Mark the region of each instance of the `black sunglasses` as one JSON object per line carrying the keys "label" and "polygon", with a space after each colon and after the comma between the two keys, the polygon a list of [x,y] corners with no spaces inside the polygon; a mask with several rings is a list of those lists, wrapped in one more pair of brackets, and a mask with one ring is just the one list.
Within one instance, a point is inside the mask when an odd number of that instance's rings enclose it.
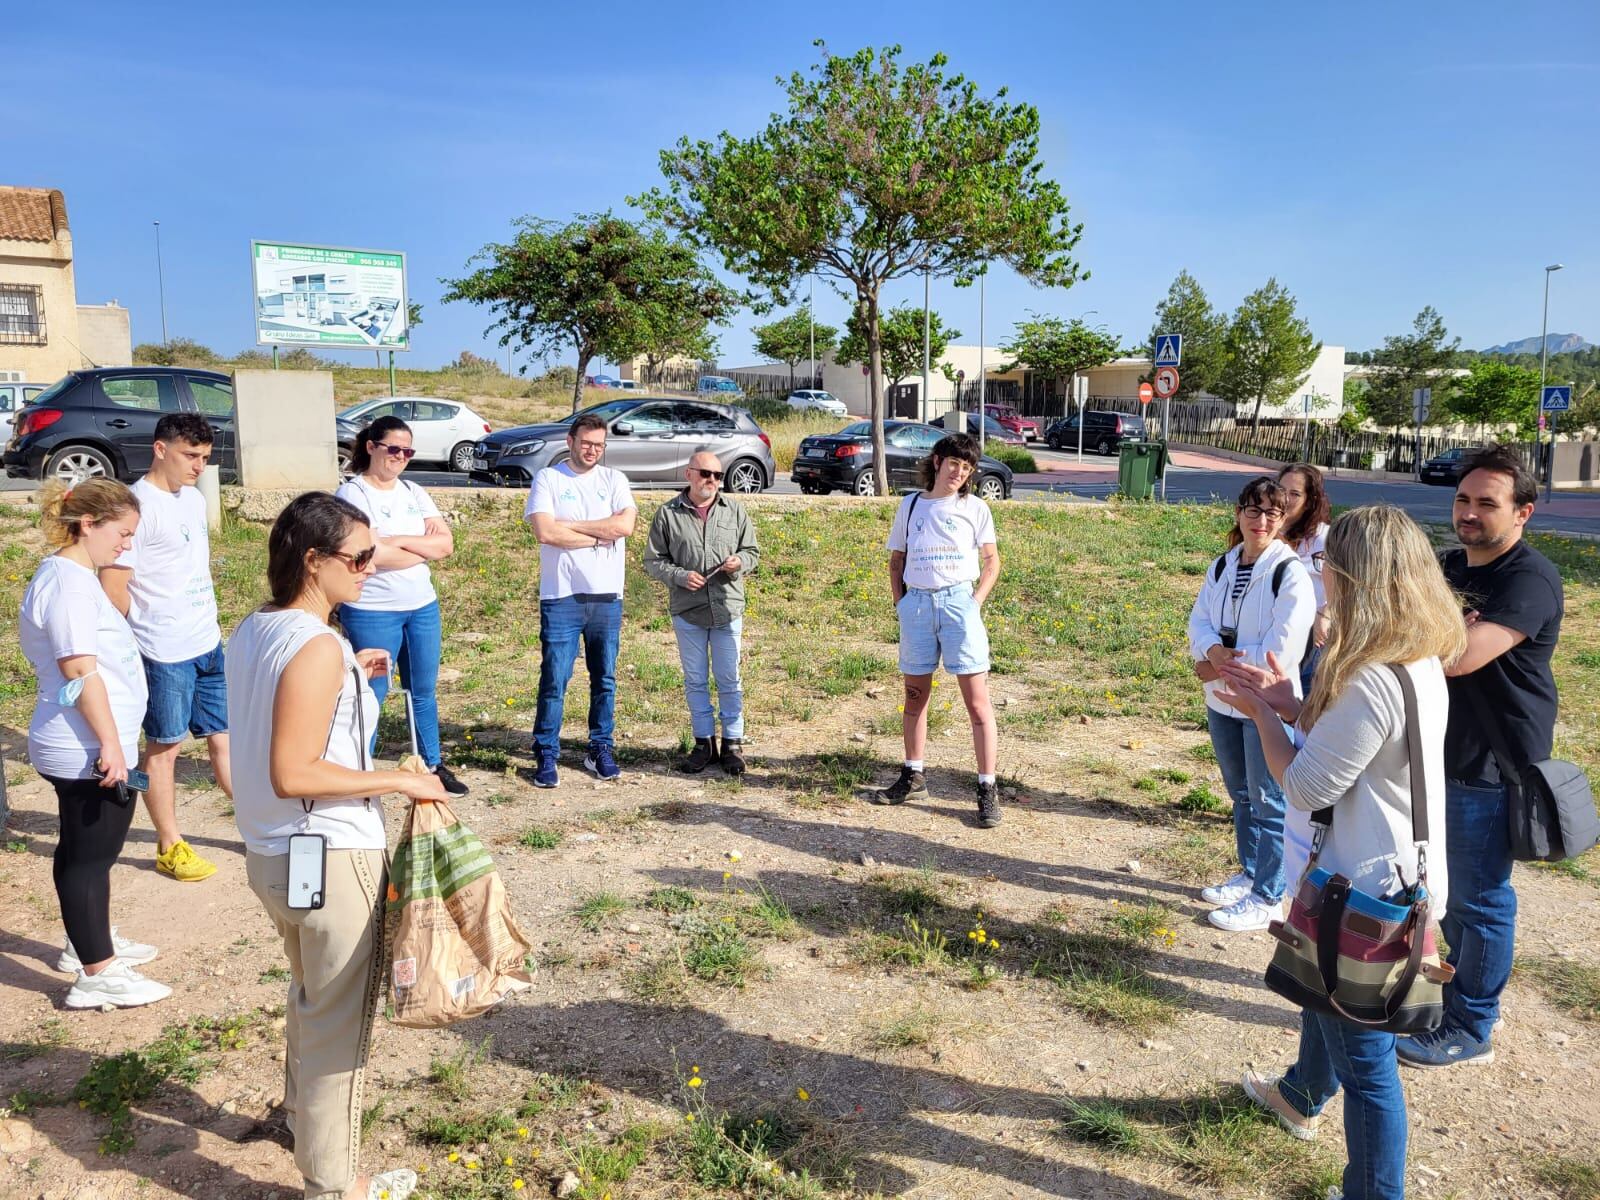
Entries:
{"label": "black sunglasses", "polygon": [[354,572],[362,572],[372,561],[376,552],[376,546],[372,546],[353,555],[338,551],[330,551],[324,552],[326,557],[336,558],[344,562]]}
{"label": "black sunglasses", "polygon": [[714,479],[720,481],[724,478],[724,472],[698,468],[691,468],[703,479]]}
{"label": "black sunglasses", "polygon": [[389,443],[378,442],[372,444],[385,450],[390,457],[399,457],[409,461],[415,456],[416,452],[414,448],[397,446]]}

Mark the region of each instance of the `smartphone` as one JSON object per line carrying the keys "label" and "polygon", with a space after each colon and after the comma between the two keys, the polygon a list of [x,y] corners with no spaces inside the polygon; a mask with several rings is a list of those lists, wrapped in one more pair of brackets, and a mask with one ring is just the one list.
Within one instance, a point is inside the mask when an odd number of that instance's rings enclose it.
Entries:
{"label": "smartphone", "polygon": [[[126,781],[116,785],[119,794],[119,798],[125,802],[130,799],[132,793],[144,793],[149,791],[150,782],[148,774],[140,770],[129,768]],[[103,779],[106,773],[97,766],[93,770],[94,779]]]}
{"label": "smartphone", "polygon": [[287,908],[299,910],[313,910],[323,908],[325,900],[326,841],[322,835],[294,834],[288,839],[288,883]]}

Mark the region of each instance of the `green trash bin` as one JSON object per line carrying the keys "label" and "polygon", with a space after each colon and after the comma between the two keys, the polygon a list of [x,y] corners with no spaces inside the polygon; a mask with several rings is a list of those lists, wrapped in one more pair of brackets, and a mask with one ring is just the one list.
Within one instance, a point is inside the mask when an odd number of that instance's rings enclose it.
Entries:
{"label": "green trash bin", "polygon": [[1153,497],[1156,481],[1164,474],[1166,462],[1166,445],[1162,442],[1141,441],[1121,443],[1119,455],[1118,490],[1127,499],[1148,500]]}

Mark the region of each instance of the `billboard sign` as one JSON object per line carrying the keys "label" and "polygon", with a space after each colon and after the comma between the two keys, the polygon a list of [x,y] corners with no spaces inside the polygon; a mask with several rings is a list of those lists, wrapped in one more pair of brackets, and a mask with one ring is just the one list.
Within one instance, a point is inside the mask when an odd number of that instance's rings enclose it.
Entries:
{"label": "billboard sign", "polygon": [[252,241],[251,251],[257,345],[289,345],[328,349],[409,350],[408,314],[404,254],[399,252]]}

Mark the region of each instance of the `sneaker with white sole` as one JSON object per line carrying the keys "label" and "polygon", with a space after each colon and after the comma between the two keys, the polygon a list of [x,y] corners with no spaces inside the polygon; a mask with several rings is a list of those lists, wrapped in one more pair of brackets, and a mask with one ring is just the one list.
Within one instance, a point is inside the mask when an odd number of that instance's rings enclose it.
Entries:
{"label": "sneaker with white sole", "polygon": [[1253,889],[1254,879],[1242,870],[1223,883],[1212,885],[1202,889],[1200,895],[1205,902],[1220,907],[1231,905],[1250,894]]}
{"label": "sneaker with white sole", "polygon": [[[115,957],[131,966],[139,966],[158,958],[159,951],[155,946],[136,942],[119,936],[117,925],[111,927],[111,937]],[[69,938],[55,968],[58,972],[76,974],[82,970],[82,962]]]}
{"label": "sneaker with white sole", "polygon": [[1216,909],[1208,914],[1208,919],[1215,927],[1232,932],[1241,932],[1263,930],[1267,929],[1271,921],[1281,918],[1282,903],[1269,903],[1261,899],[1252,892],[1230,905]]}
{"label": "sneaker with white sole", "polygon": [[367,1193],[368,1200],[407,1200],[418,1186],[419,1176],[411,1169],[399,1168],[370,1177]]}
{"label": "sneaker with white sole", "polygon": [[80,972],[65,999],[66,1007],[76,1009],[100,1008],[109,1005],[116,1007],[136,1007],[161,1001],[172,995],[172,988],[147,978],[121,960],[115,960],[99,973],[91,976]]}
{"label": "sneaker with white sole", "polygon": [[1290,1135],[1300,1140],[1309,1141],[1316,1137],[1321,1115],[1304,1115],[1293,1107],[1280,1089],[1281,1076],[1265,1076],[1253,1071],[1247,1071],[1241,1079],[1242,1089],[1250,1100],[1273,1115]]}

